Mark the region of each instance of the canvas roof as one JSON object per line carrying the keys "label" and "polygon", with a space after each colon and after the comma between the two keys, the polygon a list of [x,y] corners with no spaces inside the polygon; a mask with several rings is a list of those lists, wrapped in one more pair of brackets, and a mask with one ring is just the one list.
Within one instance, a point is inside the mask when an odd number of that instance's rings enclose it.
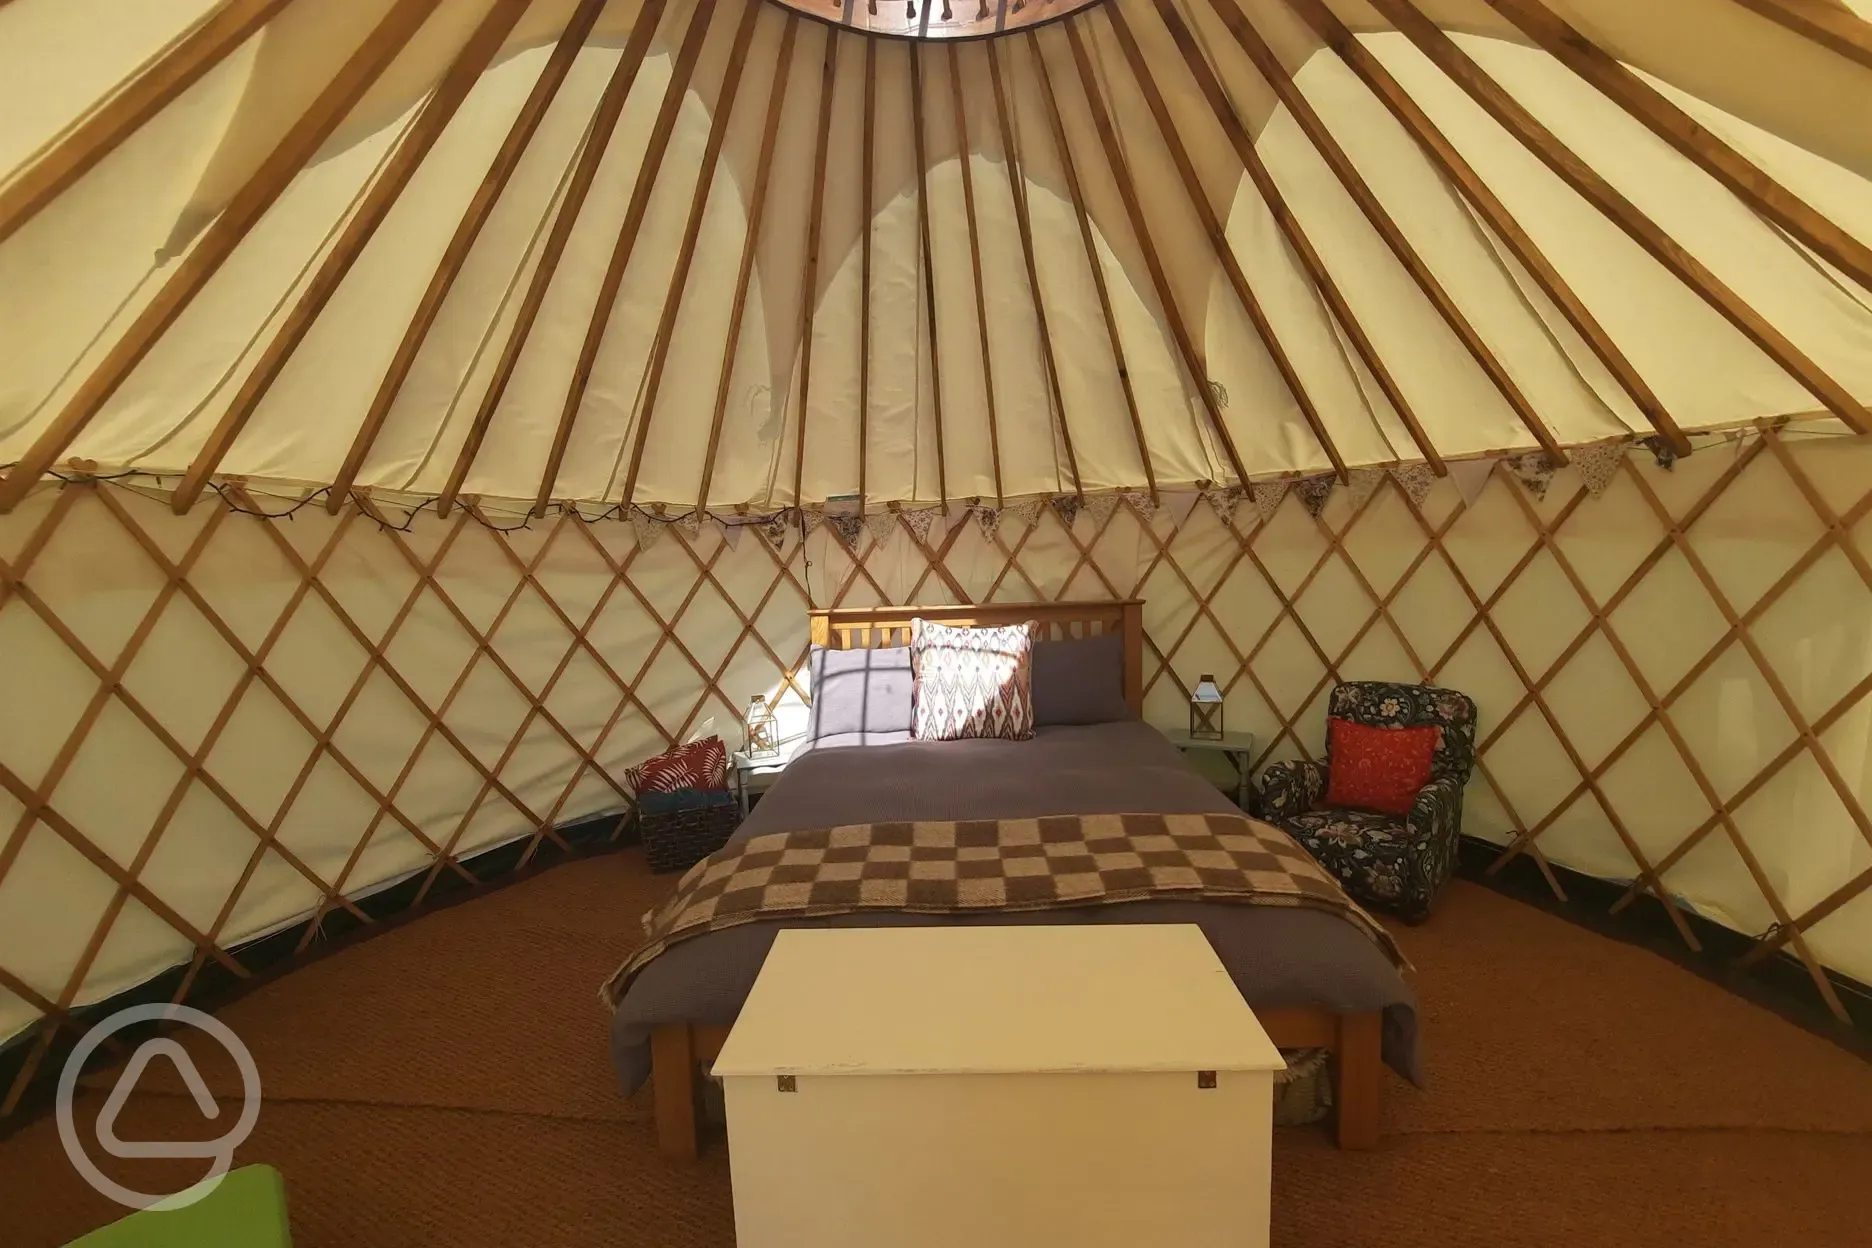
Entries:
{"label": "canvas roof", "polygon": [[869,41],[772,4],[569,0],[10,0],[0,18],[0,428],[1,504],[71,458],[180,477],[184,503],[217,476],[494,499],[767,508],[860,494],[871,504],[1220,482],[1658,434],[1671,438],[1782,416],[1863,427],[1872,372],[1872,41],[1849,7],[1756,0],[1382,0],[1115,0],[1035,31],[972,42]]}

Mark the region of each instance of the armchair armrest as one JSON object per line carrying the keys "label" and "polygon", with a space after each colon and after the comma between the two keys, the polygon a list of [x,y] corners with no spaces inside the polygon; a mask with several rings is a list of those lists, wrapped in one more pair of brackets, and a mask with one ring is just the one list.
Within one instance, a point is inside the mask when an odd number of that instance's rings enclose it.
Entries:
{"label": "armchair armrest", "polygon": [[1465,778],[1445,776],[1431,782],[1420,791],[1407,818],[1407,827],[1412,839],[1426,847],[1424,857],[1438,870],[1438,883],[1453,868],[1460,834]]}
{"label": "armchair armrest", "polygon": [[1328,771],[1323,764],[1294,760],[1271,765],[1256,780],[1254,805],[1257,814],[1265,819],[1302,814],[1318,806],[1328,789]]}
{"label": "armchair armrest", "polygon": [[1427,830],[1442,820],[1451,820],[1460,814],[1465,784],[1463,779],[1451,775],[1433,780],[1419,791],[1407,819],[1413,830]]}

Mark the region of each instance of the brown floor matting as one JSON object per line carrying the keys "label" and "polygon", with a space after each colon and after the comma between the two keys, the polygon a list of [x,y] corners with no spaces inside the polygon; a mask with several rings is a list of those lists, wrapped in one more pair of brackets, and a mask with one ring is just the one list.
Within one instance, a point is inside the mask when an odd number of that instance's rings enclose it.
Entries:
{"label": "brown floor matting", "polygon": [[[1865,1246],[1872,1233],[1872,1066],[1667,962],[1460,881],[1429,925],[1397,931],[1418,972],[1430,1087],[1420,1092],[1387,1075],[1386,1136],[1376,1153],[1339,1154],[1318,1130],[1281,1130],[1275,1148],[1275,1245],[1538,1245]],[[255,1052],[267,1099],[239,1163],[269,1162],[285,1173],[299,1248],[443,1246],[673,1248],[733,1243],[728,1167],[719,1143],[698,1167],[669,1166],[656,1154],[647,1092],[627,1102],[614,1093],[597,985],[629,950],[641,912],[669,888],[632,852],[573,863],[346,950],[264,987],[220,1014]],[[0,1242],[57,1246],[117,1212],[74,1174],[47,1119],[0,1143]],[[217,1133],[158,1062],[119,1119],[120,1139],[214,1137]],[[111,1167],[125,1182],[172,1191],[200,1173],[203,1163],[141,1161]],[[208,1048],[191,1044],[218,1095],[236,1091],[237,1075]],[[88,1092],[77,1118],[94,1121],[102,1093]]]}

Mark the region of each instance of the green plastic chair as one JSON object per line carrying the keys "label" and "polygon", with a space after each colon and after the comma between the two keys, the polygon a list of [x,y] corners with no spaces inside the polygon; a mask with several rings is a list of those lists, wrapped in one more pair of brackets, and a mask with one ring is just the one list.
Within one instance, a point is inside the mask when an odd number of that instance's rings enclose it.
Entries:
{"label": "green plastic chair", "polygon": [[68,1248],[290,1248],[291,1241],[284,1182],[278,1171],[267,1165],[253,1165],[230,1171],[208,1197],[178,1210],[146,1209],[74,1241]]}

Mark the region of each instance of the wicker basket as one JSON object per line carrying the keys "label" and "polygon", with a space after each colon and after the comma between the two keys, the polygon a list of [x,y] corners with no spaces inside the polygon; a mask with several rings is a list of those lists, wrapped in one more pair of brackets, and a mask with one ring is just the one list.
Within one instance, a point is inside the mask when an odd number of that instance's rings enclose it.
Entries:
{"label": "wicker basket", "polygon": [[659,873],[683,871],[723,847],[740,820],[736,797],[728,790],[683,790],[673,793],[645,793],[639,797],[639,831],[651,871]]}
{"label": "wicker basket", "polygon": [[1333,1102],[1328,1050],[1321,1048],[1282,1051],[1288,1063],[1287,1069],[1275,1075],[1273,1121],[1278,1126],[1296,1126],[1319,1122],[1330,1114]]}

